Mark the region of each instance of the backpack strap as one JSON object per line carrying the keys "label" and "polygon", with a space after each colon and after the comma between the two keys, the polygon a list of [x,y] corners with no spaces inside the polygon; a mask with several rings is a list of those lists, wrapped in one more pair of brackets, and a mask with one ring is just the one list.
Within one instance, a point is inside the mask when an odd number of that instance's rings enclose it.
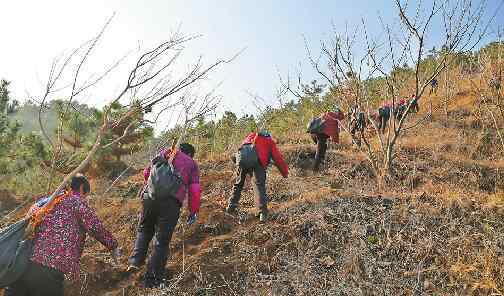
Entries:
{"label": "backpack strap", "polygon": [[177,153],[177,149],[173,148],[170,151],[169,157],[167,159],[168,163],[173,166],[173,162],[175,157]]}

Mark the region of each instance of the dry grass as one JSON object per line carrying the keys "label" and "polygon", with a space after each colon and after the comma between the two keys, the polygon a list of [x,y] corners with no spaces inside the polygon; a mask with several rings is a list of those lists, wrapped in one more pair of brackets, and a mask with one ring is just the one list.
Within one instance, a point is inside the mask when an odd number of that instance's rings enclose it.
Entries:
{"label": "dry grass", "polygon": [[[271,221],[260,225],[255,217],[255,192],[249,181],[244,191],[239,214],[235,216],[225,214],[223,210],[229,197],[234,176],[229,154],[215,155],[201,163],[203,199],[199,225],[184,229],[179,225],[172,242],[169,267],[173,276],[165,289],[146,291],[140,287],[140,276],[125,275],[126,257],[118,267],[110,265],[110,257],[97,242],[90,240],[82,260],[82,284],[69,287],[68,295],[503,295],[504,284],[504,161],[494,154],[478,155],[481,127],[475,125],[469,108],[475,100],[467,90],[468,81],[462,81],[455,103],[450,106],[450,119],[447,123],[441,114],[435,114],[433,122],[407,133],[399,144],[393,180],[384,191],[378,192],[369,165],[362,154],[357,153],[345,136],[340,145],[330,150],[323,171],[315,175],[310,170],[315,148],[300,134],[291,140],[283,138],[280,146],[291,169],[290,177],[283,180],[275,170],[268,177],[268,190],[271,200]],[[143,180],[138,170],[134,175],[120,181],[110,194],[93,198],[91,203],[119,240],[126,254],[131,250],[135,234],[138,200],[131,199],[130,188],[138,188]],[[108,184],[103,180],[95,180],[98,193]],[[438,103],[440,98],[435,96],[432,103]]]}

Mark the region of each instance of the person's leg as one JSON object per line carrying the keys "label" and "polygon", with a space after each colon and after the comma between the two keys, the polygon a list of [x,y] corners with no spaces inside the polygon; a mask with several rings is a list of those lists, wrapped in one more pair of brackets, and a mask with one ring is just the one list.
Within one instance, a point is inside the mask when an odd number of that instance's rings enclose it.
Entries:
{"label": "person's leg", "polygon": [[318,171],[321,163],[324,160],[327,148],[327,136],[323,134],[318,134],[317,137],[317,150],[315,156],[314,171]]}
{"label": "person's leg", "polygon": [[64,277],[63,273],[57,270],[41,265],[37,263],[31,262],[25,274],[24,279],[29,296],[45,296],[49,295],[54,296],[64,296]]}
{"label": "person's leg", "polygon": [[168,198],[159,203],[159,214],[157,224],[157,230],[154,242],[152,255],[149,260],[148,267],[148,273],[153,276],[154,280],[158,283],[164,279],[165,275],[165,266],[167,261],[169,249],[169,244],[179,219],[181,204],[174,198]]}
{"label": "person's leg", "polygon": [[257,198],[256,203],[259,210],[259,216],[261,222],[266,222],[268,213],[268,199],[266,185],[266,180],[267,176],[266,169],[259,165],[254,169],[254,176],[257,193]]}
{"label": "person's leg", "polygon": [[390,114],[391,112],[389,108],[385,109],[384,109],[382,117],[381,132],[384,133],[386,129],[387,125],[388,122],[390,118]]}
{"label": "person's leg", "polygon": [[384,110],[383,108],[379,108],[378,111],[377,119],[378,125],[378,131],[381,132],[382,132],[384,123]]}
{"label": "person's leg", "polygon": [[254,170],[254,175],[255,183],[257,191],[257,198],[256,203],[259,209],[267,208],[268,199],[266,189],[266,169],[264,168],[260,165],[258,165]]}
{"label": "person's leg", "polygon": [[147,254],[149,245],[153,237],[154,236],[158,213],[158,207],[154,201],[149,199],[144,199],[142,203],[142,211],[140,215],[137,231],[137,235],[135,243],[133,252],[129,259],[129,264],[138,267],[144,264]]}
{"label": "person's leg", "polygon": [[241,193],[243,189],[248,171],[240,167],[237,167],[235,184],[233,186],[233,192],[231,197],[228,202],[229,204],[228,208],[232,209],[231,210],[235,209],[238,205],[241,197]]}

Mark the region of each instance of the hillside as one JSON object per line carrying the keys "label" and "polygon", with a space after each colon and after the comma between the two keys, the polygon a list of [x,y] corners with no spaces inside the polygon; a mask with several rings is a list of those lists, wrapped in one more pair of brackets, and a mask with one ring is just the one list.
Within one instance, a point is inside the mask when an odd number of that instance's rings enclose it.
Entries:
{"label": "hillside", "polygon": [[[386,190],[378,191],[368,161],[350,145],[349,137],[344,133],[341,145],[332,145],[322,174],[313,174],[309,169],[314,150],[306,134],[303,139],[283,139],[281,148],[292,170],[289,179],[282,179],[274,168],[268,179],[268,192],[271,199],[271,221],[260,225],[254,215],[254,192],[249,181],[243,196],[239,215],[233,216],[223,212],[233,183],[233,169],[228,153],[201,161],[203,196],[201,213],[197,226],[188,227],[179,225],[172,241],[170,264],[171,279],[167,288],[157,291],[146,291],[141,288],[139,275],[126,275],[127,257],[123,258],[119,266],[112,266],[110,257],[99,244],[91,239],[82,259],[82,283],[69,287],[69,295],[472,295],[501,295],[504,290],[504,162],[498,157],[497,146],[482,133],[471,109],[474,101],[467,92],[458,92],[447,122],[439,111],[420,128],[409,131],[401,141],[394,181],[389,183]],[[126,256],[132,250],[139,202],[134,196],[143,179],[139,166],[133,174],[123,179],[107,194],[102,194],[109,186],[109,180],[93,179],[95,191],[90,202],[117,236]],[[421,117],[428,111],[421,105],[422,111],[414,117]]]}
{"label": "hillside", "polygon": [[[13,120],[21,123],[21,132],[26,134],[33,132],[41,134],[38,115],[40,107],[30,102],[26,102],[16,109],[16,111],[8,116]],[[54,136],[57,128],[59,120],[58,105],[61,101],[55,100],[47,104],[46,109],[42,113],[41,119],[44,124],[44,127],[47,131],[49,135]],[[86,115],[92,114],[95,109],[90,107],[85,104],[74,103],[72,103],[73,108]]]}

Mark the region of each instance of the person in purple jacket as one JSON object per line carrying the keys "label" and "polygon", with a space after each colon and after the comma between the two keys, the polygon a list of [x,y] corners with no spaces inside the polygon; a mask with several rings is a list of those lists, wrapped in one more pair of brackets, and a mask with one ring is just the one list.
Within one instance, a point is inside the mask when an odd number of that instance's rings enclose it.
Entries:
{"label": "person in purple jacket", "polygon": [[[79,174],[71,179],[71,192],[59,196],[56,202],[51,202],[52,209],[43,218],[40,223],[35,229],[33,240],[33,252],[29,265],[19,280],[5,290],[4,296],[59,296],[64,294],[63,285],[65,276],[70,280],[75,282],[79,280],[80,272],[80,258],[84,248],[87,234],[91,235],[112,252],[112,256],[115,260],[120,254],[117,241],[110,232],[106,230],[94,211],[87,203],[86,196],[90,190],[90,185],[85,176]],[[44,196],[30,209],[29,214],[36,214],[49,200]]]}
{"label": "person in purple jacket", "polygon": [[136,240],[133,252],[130,257],[128,271],[133,272],[137,271],[145,262],[150,241],[155,237],[153,252],[149,260],[144,278],[144,287],[151,288],[161,285],[164,281],[166,276],[165,266],[167,261],[170,241],[180,216],[180,209],[187,198],[190,214],[186,224],[191,225],[196,221],[200,205],[200,198],[201,192],[199,180],[199,169],[197,164],[193,159],[195,153],[195,149],[191,144],[183,143],[174,151],[170,149],[161,151],[159,156],[154,159],[151,163],[144,171],[144,179],[146,184],[150,175],[151,165],[161,158],[168,159],[173,156],[173,166],[183,180],[183,184],[175,196],[169,196],[165,198],[152,200],[145,191],[145,183],[142,197],[142,210],[140,215]]}

